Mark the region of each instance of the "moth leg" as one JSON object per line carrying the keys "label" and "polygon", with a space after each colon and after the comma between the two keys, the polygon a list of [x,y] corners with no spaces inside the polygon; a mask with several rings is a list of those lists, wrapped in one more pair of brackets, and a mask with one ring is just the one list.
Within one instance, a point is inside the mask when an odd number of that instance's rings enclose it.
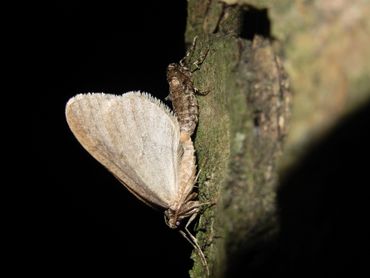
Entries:
{"label": "moth leg", "polygon": [[195,178],[195,182],[197,182],[201,171],[201,170],[200,168]]}
{"label": "moth leg", "polygon": [[185,64],[186,64],[185,60],[193,53],[196,45],[197,37],[196,35],[193,39],[193,40],[192,44],[190,48],[187,52],[185,56],[181,59],[179,63],[181,66],[186,68]]}
{"label": "moth leg", "polygon": [[202,169],[200,169],[197,174],[194,180],[194,183],[193,188],[198,188],[199,186],[197,184],[198,180],[201,170]]}
{"label": "moth leg", "polygon": [[166,98],[165,96],[165,101],[171,101],[172,103],[172,98],[170,93]]}
{"label": "moth leg", "polygon": [[196,240],[196,238],[192,235],[188,229],[188,227],[194,220],[197,216],[198,215],[198,211],[195,211],[190,217],[187,222],[184,229],[185,229],[185,230],[191,237],[195,242]]}
{"label": "moth leg", "polygon": [[193,87],[194,91],[195,94],[203,96],[209,95],[208,94],[210,91],[211,90],[201,91],[197,88],[195,87]]}
{"label": "moth leg", "polygon": [[[192,64],[196,67],[190,71],[193,73],[198,70],[200,69],[200,67],[204,61],[207,55],[208,55],[209,49],[207,49],[205,53],[201,53],[200,57]],[[194,89],[194,93],[200,95],[204,96],[208,94],[210,91],[211,90],[202,91],[200,90],[194,86],[193,89]]]}
{"label": "moth leg", "polygon": [[199,70],[201,65],[204,61],[208,54],[209,50],[208,48],[204,53],[201,53],[199,58],[195,61],[194,61],[192,65],[196,66],[195,67],[192,71],[191,69],[191,73],[196,72],[194,71]]}

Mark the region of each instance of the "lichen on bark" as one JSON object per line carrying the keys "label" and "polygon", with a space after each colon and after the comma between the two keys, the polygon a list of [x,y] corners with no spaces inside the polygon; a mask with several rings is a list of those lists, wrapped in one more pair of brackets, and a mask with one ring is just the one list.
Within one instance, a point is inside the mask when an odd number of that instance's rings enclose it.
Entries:
{"label": "lichen on bark", "polygon": [[[185,39],[188,44],[198,35],[198,43],[193,56],[195,60],[205,48],[210,50],[200,69],[193,74],[195,87],[209,94],[198,97],[199,107],[199,124],[194,138],[200,172],[199,181],[199,192],[201,201],[214,204],[205,206],[196,228],[197,238],[207,257],[212,277],[226,277],[237,263],[240,255],[259,249],[263,253],[263,242],[273,238],[279,227],[276,214],[276,193],[279,186],[279,176],[290,171],[292,165],[297,163],[307,149],[347,113],[369,100],[370,85],[369,78],[369,36],[364,35],[370,33],[370,7],[360,0],[354,4],[344,1],[321,2],[317,1],[238,1],[188,0],[188,19]],[[272,28],[261,34],[251,25],[245,24],[247,18],[257,13],[268,17],[258,18],[256,25],[269,23]],[[194,253],[195,264],[191,272],[191,277],[205,277],[204,268]],[[249,36],[243,35],[247,29]]]}
{"label": "lichen on bark", "polygon": [[[270,236],[276,228],[274,199],[276,180],[276,159],[281,150],[281,143],[283,139],[288,115],[290,95],[286,85],[286,77],[280,61],[275,55],[268,38],[257,35],[252,43],[240,36],[243,11],[240,7],[228,7],[217,2],[202,1],[203,5],[189,0],[189,15],[186,41],[191,43],[193,36],[198,35],[198,43],[193,58],[208,50],[208,54],[200,70],[193,74],[194,84],[199,90],[209,92],[206,96],[198,96],[200,118],[195,139],[195,143],[200,171],[199,182],[200,201],[209,202],[215,204],[205,208],[197,226],[197,238],[207,257],[212,277],[221,277],[228,272],[233,259],[249,245],[252,237],[254,242],[266,235]],[[204,277],[204,267],[194,254],[195,265],[190,274],[194,277]],[[198,20],[202,16],[204,21]]]}

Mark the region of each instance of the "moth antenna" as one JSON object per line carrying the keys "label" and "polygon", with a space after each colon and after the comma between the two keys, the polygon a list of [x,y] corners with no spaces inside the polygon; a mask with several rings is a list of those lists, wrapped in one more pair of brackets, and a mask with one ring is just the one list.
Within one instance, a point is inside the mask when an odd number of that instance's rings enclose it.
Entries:
{"label": "moth antenna", "polygon": [[206,270],[207,274],[207,276],[211,276],[210,275],[208,264],[204,254],[196,239],[191,233],[188,229],[188,227],[192,221],[196,218],[197,214],[197,212],[193,214],[192,214],[184,228],[185,232],[181,230],[179,230],[179,231],[184,238],[190,243],[197,252],[199,256],[201,259],[202,263]]}

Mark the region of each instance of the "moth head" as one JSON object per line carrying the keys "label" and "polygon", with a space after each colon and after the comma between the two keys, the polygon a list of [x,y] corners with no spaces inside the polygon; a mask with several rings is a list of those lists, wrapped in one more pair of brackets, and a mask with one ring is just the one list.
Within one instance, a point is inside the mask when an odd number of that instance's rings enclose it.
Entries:
{"label": "moth head", "polygon": [[167,70],[167,80],[170,84],[170,85],[174,86],[182,84],[184,82],[189,81],[189,79],[191,75],[191,73],[188,68],[180,65],[176,63],[172,63],[168,65]]}
{"label": "moth head", "polygon": [[172,229],[176,229],[178,228],[180,224],[180,220],[176,212],[177,211],[171,210],[173,209],[169,209],[167,210],[166,210],[164,214],[165,214],[165,221],[168,226]]}
{"label": "moth head", "polygon": [[167,74],[170,73],[175,72],[180,70],[180,65],[176,63],[172,63],[168,65],[167,70]]}

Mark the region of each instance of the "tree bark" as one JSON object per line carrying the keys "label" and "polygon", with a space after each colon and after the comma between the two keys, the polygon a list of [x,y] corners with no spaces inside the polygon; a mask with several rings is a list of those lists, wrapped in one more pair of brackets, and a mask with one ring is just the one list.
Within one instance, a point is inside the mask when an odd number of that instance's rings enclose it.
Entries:
{"label": "tree bark", "polygon": [[[188,45],[198,36],[196,48],[189,58],[193,62],[208,49],[208,54],[200,69],[193,73],[194,85],[202,92],[208,92],[203,96],[198,96],[199,110],[199,124],[194,138],[200,172],[198,180],[200,201],[214,204],[204,206],[199,222],[195,228],[197,239],[206,256],[212,277],[226,277],[241,256],[256,250],[263,252],[264,243],[273,239],[279,229],[277,216],[276,193],[281,184],[281,176],[286,175],[303,156],[307,148],[319,140],[344,116],[369,99],[370,43],[368,36],[370,32],[370,9],[364,2],[350,3],[343,1],[312,2],[302,1],[245,1],[188,0],[188,19],[185,37]],[[192,257],[196,263],[190,273],[192,277],[206,277],[205,268],[195,251]]]}

